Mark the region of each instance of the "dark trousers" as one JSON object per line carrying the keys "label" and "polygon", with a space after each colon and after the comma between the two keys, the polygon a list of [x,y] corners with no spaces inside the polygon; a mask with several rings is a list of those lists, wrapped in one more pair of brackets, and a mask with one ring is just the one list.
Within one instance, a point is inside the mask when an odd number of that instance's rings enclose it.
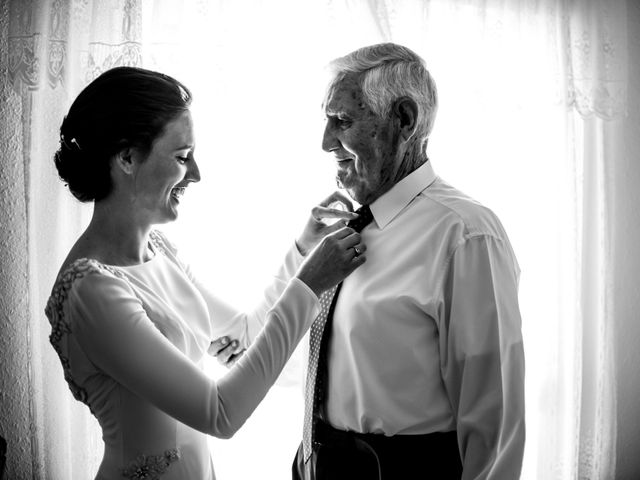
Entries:
{"label": "dark trousers", "polygon": [[301,444],[292,465],[292,480],[377,480],[406,479],[442,480],[460,480],[462,473],[462,468],[455,431],[420,435],[398,435],[389,437],[378,434],[363,434],[335,429],[323,422],[319,422],[316,428],[316,441],[311,458],[304,464]]}

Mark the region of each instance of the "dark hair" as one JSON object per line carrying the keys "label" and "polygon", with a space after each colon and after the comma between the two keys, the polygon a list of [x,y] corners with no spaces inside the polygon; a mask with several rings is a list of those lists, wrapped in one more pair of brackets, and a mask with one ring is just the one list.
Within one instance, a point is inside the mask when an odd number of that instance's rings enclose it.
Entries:
{"label": "dark hair", "polygon": [[135,67],[116,67],[105,72],[85,87],[72,104],[60,128],[60,146],[54,157],[59,176],[68,186],[72,194],[81,201],[85,202],[102,200],[110,193],[112,186],[110,170],[110,160],[118,151],[129,146],[138,148],[145,152],[149,151],[153,142],[163,131],[166,125],[189,107],[192,95],[185,86],[168,75]]}

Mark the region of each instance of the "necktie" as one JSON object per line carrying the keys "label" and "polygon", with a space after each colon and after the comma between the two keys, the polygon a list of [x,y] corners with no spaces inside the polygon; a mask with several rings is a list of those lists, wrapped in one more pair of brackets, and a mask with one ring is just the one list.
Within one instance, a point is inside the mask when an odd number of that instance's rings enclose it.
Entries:
{"label": "necktie", "polygon": [[[341,285],[338,285],[324,292],[320,297],[321,310],[311,326],[310,335],[309,355],[305,391],[305,405],[303,431],[303,445],[304,461],[307,462],[312,452],[312,444],[315,432],[315,424],[320,406],[324,400],[327,380],[327,357],[326,352],[331,326],[331,320],[335,304]],[[364,206],[355,211],[360,215],[357,219],[350,221],[347,225],[360,233],[374,218],[368,206]]]}

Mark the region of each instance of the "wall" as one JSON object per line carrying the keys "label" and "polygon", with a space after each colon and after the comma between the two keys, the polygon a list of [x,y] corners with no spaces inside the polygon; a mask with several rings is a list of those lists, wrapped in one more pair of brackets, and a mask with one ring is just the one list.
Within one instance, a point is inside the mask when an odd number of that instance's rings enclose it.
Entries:
{"label": "wall", "polygon": [[613,235],[612,264],[614,278],[611,319],[615,322],[616,341],[617,411],[617,480],[640,480],[640,277],[640,80],[640,1],[628,1],[627,6],[628,11],[629,71],[629,114],[624,128],[625,156],[616,160],[617,164],[610,169],[613,194]]}
{"label": "wall", "polygon": [[31,478],[30,383],[27,375],[29,362],[28,333],[29,310],[28,295],[27,226],[26,183],[22,151],[21,100],[9,84],[7,76],[8,54],[7,36],[8,22],[8,2],[0,2],[0,10],[0,101],[0,172],[0,390],[0,433],[8,442],[8,461],[5,479]]}

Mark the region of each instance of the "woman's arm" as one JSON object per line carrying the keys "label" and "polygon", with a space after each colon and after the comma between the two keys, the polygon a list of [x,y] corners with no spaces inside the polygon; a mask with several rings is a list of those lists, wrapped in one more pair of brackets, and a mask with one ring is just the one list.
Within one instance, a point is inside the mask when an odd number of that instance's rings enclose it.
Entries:
{"label": "woman's arm", "polygon": [[207,376],[161,333],[147,316],[143,305],[127,282],[110,274],[92,271],[76,280],[68,294],[66,315],[71,330],[87,358],[108,376],[178,420],[198,430],[224,438],[232,436],[253,411],[273,384],[296,346],[319,312],[318,295],[342,280],[365,261],[364,256],[354,256],[353,249],[356,245],[364,252],[359,235],[346,227],[325,238],[305,260],[266,316],[265,325],[251,347],[218,384]]}
{"label": "woman's arm", "polygon": [[319,310],[317,296],[297,277],[291,280],[267,317],[264,328],[252,346],[230,371],[217,383],[206,375],[179,350],[164,337],[147,316],[142,305],[126,282],[111,275],[92,273],[76,281],[68,297],[68,316],[71,320],[73,334],[91,362],[117,382],[178,420],[196,429],[218,437],[228,438],[236,432],[264,397]]}
{"label": "woman's arm", "polygon": [[311,210],[308,220],[303,230],[287,253],[281,266],[271,282],[265,289],[261,300],[250,311],[241,311],[225,302],[208,289],[204,283],[199,280],[190,267],[179,259],[176,248],[159,231],[160,240],[174,261],[180,265],[204,298],[210,313],[213,335],[209,352],[218,358],[221,363],[228,365],[232,364],[257,336],[264,324],[267,313],[278,299],[304,260],[305,256],[314,249],[323,238],[343,227],[345,221],[357,218],[349,199],[340,192],[334,192]]}
{"label": "woman's arm", "polygon": [[212,340],[227,337],[231,341],[238,341],[236,351],[246,349],[256,337],[264,325],[268,311],[274,306],[304,260],[302,256],[294,245],[287,254],[281,266],[273,277],[271,283],[265,288],[261,299],[251,310],[242,311],[229,304],[216,295],[202,282],[195,276],[189,267],[185,265],[185,271],[204,299],[209,311],[213,334]]}

